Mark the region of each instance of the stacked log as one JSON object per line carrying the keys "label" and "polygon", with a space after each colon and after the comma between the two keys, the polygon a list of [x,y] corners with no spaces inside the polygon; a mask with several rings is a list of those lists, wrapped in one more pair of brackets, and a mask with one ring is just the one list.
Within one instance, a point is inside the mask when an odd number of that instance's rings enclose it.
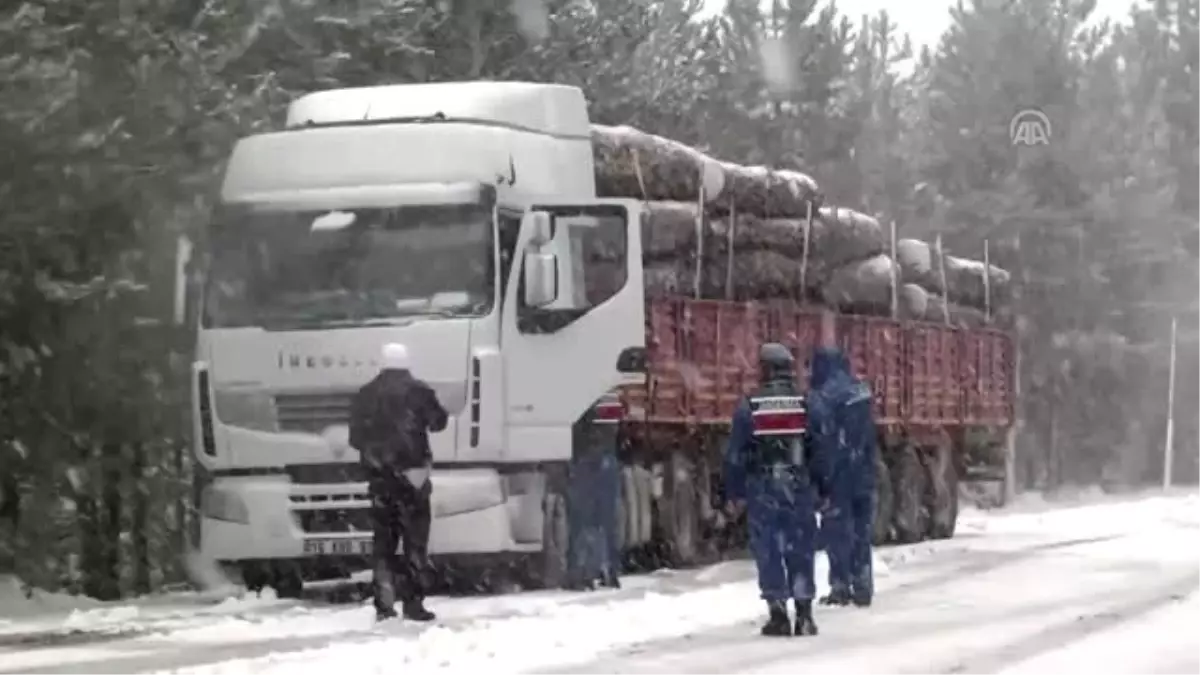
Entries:
{"label": "stacked log", "polygon": [[819,204],[821,197],[817,183],[810,177],[800,172],[775,170],[760,166],[746,166],[720,161],[684,144],[629,127],[594,125],[591,132],[597,194],[603,197],[627,197],[651,201],[682,201],[698,203],[702,200],[716,212],[752,213],[760,217],[804,217],[810,204]]}
{"label": "stacked log", "polygon": [[656,289],[694,288],[697,263],[702,262],[703,286],[708,296],[723,297],[727,279],[732,279],[733,299],[753,299],[777,297],[802,298],[810,295],[826,282],[836,269],[850,262],[878,255],[886,248],[882,229],[875,220],[847,209],[820,209],[815,215],[810,234],[806,219],[764,218],[749,213],[712,216],[702,212],[696,203],[664,202],[646,202],[647,217],[643,225],[643,255]]}
{"label": "stacked log", "polygon": [[850,209],[824,206],[818,184],[802,172],[726,163],[684,144],[629,127],[593,125],[591,132],[597,194],[601,196],[641,199],[647,212],[642,231],[644,278],[648,295],[693,295],[698,289],[701,297],[740,300],[790,299],[816,302],[850,312],[890,314],[895,283],[899,311],[903,318],[974,327],[985,324],[985,277],[993,316],[1009,295],[1010,275],[998,267],[949,255],[939,257],[931,245],[911,238],[897,241],[895,261],[887,254],[889,241],[877,219]]}
{"label": "stacked log", "polygon": [[[992,308],[1003,306],[1009,299],[1011,278],[1008,272],[995,266],[946,254],[942,254],[940,262],[934,246],[922,241],[911,239],[902,239],[897,242],[897,258],[904,282],[916,284],[928,291],[943,295],[952,303],[983,311],[990,300]],[[942,260],[945,268],[945,288],[942,287]],[[985,276],[989,287],[985,289]]]}

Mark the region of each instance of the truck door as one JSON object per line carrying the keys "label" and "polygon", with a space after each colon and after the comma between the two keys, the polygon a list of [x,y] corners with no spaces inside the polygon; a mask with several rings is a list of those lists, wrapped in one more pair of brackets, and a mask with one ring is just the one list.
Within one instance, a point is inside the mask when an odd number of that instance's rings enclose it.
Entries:
{"label": "truck door", "polygon": [[501,342],[504,358],[507,429],[506,461],[550,461],[570,458],[572,424],[604,394],[627,378],[617,366],[622,354],[641,353],[645,346],[643,272],[641,242],[641,206],[637,201],[612,199],[581,205],[536,205],[523,216],[504,304]]}

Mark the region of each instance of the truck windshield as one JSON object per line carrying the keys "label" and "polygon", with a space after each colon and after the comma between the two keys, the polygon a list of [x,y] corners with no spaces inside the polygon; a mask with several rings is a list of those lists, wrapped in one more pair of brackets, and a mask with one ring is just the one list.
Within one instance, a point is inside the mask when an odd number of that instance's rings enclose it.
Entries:
{"label": "truck windshield", "polygon": [[487,315],[493,305],[493,241],[490,209],[474,204],[314,211],[270,211],[226,208],[215,223],[205,298],[204,325],[208,327],[260,326],[279,330],[386,324],[415,317],[463,317]]}

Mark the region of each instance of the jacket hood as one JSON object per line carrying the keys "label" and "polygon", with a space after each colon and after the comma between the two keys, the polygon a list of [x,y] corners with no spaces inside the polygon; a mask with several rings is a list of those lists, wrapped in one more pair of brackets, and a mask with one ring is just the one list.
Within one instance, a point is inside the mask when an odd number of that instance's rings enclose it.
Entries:
{"label": "jacket hood", "polygon": [[843,352],[839,348],[823,347],[817,349],[812,359],[810,379],[810,388],[819,389],[836,380],[847,382],[851,379],[849,364]]}

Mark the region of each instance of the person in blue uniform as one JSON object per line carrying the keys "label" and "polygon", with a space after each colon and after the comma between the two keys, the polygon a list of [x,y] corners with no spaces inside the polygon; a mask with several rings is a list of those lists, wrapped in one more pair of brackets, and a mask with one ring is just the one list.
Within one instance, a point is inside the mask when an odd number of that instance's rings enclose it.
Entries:
{"label": "person in blue uniform", "polygon": [[[796,382],[794,355],[783,345],[771,342],[760,347],[760,388],[740,403],[735,413],[725,460],[725,494],[733,511],[747,510],[751,548],[756,562],[761,596],[768,603],[769,619],[762,628],[763,636],[816,635],[818,631],[811,609],[815,593],[814,567],[815,505],[825,495],[826,464],[817,447],[805,442],[806,416],[805,401]],[[795,622],[789,619],[787,601],[795,602]]]}
{"label": "person in blue uniform", "polygon": [[873,418],[871,390],[868,385],[853,376],[844,353],[836,347],[824,346],[817,349],[813,357],[808,401],[810,434],[814,442],[830,460],[830,498],[822,511],[821,535],[829,560],[830,594],[821,599],[822,604],[869,606],[874,596],[871,541],[874,513],[876,430]]}

